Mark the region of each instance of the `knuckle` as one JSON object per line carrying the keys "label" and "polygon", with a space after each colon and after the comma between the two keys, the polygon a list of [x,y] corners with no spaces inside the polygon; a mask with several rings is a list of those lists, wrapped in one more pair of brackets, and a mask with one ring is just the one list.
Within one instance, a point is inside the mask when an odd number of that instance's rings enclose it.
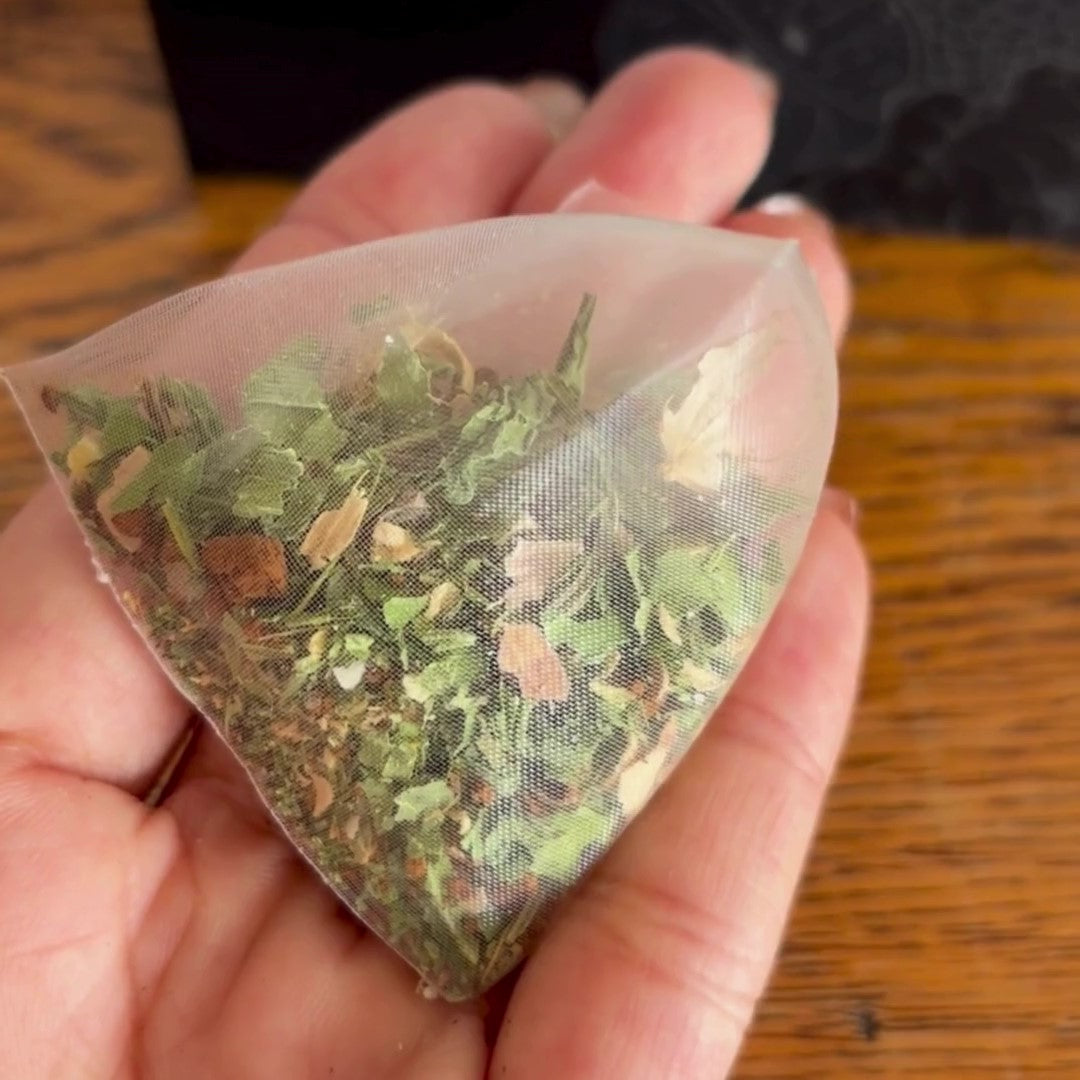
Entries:
{"label": "knuckle", "polygon": [[575,918],[590,950],[604,961],[617,964],[631,982],[638,980],[688,998],[695,1006],[729,1029],[731,1040],[739,1042],[755,1011],[767,960],[739,944],[749,938],[739,924],[723,917],[721,910],[694,903],[674,889],[641,878],[621,875],[601,867],[585,892],[579,895]]}

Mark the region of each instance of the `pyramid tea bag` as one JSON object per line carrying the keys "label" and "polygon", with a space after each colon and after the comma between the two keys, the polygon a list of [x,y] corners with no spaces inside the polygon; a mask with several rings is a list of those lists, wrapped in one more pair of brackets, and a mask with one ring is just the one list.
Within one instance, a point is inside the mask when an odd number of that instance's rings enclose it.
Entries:
{"label": "pyramid tea bag", "polygon": [[389,239],[215,282],[159,303],[67,350],[5,372],[88,540],[96,563],[155,656],[240,760],[284,834],[347,906],[418,971],[427,994],[458,1000],[483,992],[526,954],[555,904],[608,848],[694,741],[754,646],[796,561],[821,490],[835,427],[836,381],[833,352],[814,288],[793,244],[641,219],[580,214],[509,218]]}

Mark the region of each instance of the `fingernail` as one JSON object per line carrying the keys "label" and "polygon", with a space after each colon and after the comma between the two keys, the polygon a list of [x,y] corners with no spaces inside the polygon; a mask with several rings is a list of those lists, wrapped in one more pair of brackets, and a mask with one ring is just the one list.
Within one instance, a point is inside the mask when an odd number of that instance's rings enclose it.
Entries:
{"label": "fingernail", "polygon": [[860,515],[860,507],[855,497],[848,492],[838,488],[826,487],[819,502],[819,508],[835,514],[853,528],[858,526]]}
{"label": "fingernail", "polygon": [[570,192],[555,208],[555,212],[604,213],[631,216],[648,216],[642,206],[632,199],[594,179],[589,179]]}
{"label": "fingernail", "polygon": [[776,76],[769,70],[761,65],[755,58],[742,54],[735,54],[730,57],[743,68],[751,78],[763,98],[771,105],[775,105],[780,95],[780,85]]}
{"label": "fingernail", "polygon": [[793,216],[810,210],[810,204],[800,195],[787,192],[780,192],[767,197],[755,205],[753,209],[761,213],[774,216]]}
{"label": "fingernail", "polygon": [[516,84],[514,89],[539,112],[553,138],[557,141],[563,139],[576,125],[587,105],[586,95],[579,86],[569,80],[557,77],[537,76]]}

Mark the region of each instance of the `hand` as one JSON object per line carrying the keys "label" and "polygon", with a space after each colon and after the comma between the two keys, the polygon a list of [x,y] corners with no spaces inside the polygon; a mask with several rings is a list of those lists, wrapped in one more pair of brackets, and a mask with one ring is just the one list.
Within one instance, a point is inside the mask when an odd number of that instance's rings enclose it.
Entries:
{"label": "hand", "polygon": [[[827,495],[786,598],[736,687],[668,783],[562,911],[485,1028],[481,1008],[429,1002],[415,994],[417,978],[391,951],[352,920],[271,827],[240,771],[216,736],[201,732],[179,780],[156,809],[140,800],[189,720],[189,712],[90,569],[84,545],[54,489],[35,497],[0,539],[0,1062],[0,1075],[15,1080],[55,1077],[388,1078],[592,1078],[721,1077],[731,1065],[769,972],[855,694],[866,618],[868,577],[843,496]],[[592,179],[652,214],[800,239],[837,335],[845,323],[849,288],[826,222],[809,210],[781,204],[786,213],[731,212],[768,150],[773,102],[767,80],[712,54],[680,49],[654,55],[625,70],[586,108],[568,90],[548,85],[521,91],[469,84],[427,95],[390,116],[326,166],[283,216],[239,261],[245,269],[392,234],[510,212],[551,210]],[[543,116],[569,132],[554,138]]]}

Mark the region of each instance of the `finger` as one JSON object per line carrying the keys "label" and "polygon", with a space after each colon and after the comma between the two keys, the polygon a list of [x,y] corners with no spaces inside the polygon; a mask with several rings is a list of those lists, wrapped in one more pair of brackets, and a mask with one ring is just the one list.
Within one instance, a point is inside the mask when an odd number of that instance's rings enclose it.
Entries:
{"label": "finger", "polygon": [[849,525],[831,510],[822,510],[814,524],[802,561],[770,626],[731,694],[670,779],[554,922],[545,941],[522,975],[496,1049],[494,1075],[576,1078],[611,1076],[632,1080],[664,1076],[719,1078],[730,1068],[772,963],[856,691],[866,619],[867,575],[862,553]]}
{"label": "finger", "polygon": [[[331,160],[289,206],[280,222],[256,242],[237,262],[235,269],[251,269],[389,235],[447,225],[503,213],[552,146],[551,118],[555,90],[517,92],[491,84],[463,84],[438,91],[390,114],[361,139]],[[582,104],[580,94],[563,84],[560,108],[568,113]]]}
{"label": "finger", "polygon": [[852,302],[851,282],[845,263],[838,247],[832,225],[828,218],[796,195],[780,194],[764,200],[754,208],[731,215],[720,224],[734,231],[798,241],[803,256],[815,278],[835,342],[841,340],[849,322]]}
{"label": "finger", "polygon": [[[95,581],[85,547],[56,490],[51,487],[34,498],[0,537],[0,563],[6,578],[4,601],[0,606],[0,701],[0,733],[16,740],[30,758],[137,790],[147,783],[177,737],[190,712],[110,595]],[[522,96],[494,86],[454,87],[422,99],[390,116],[326,166],[275,227],[238,264],[243,268],[297,257],[393,231],[413,229],[501,213],[552,143],[542,115]]]}
{"label": "finger", "polygon": [[563,139],[576,125],[585,111],[587,99],[579,87],[560,78],[538,77],[519,85],[517,91],[538,110],[544,119],[552,138],[557,141]]}
{"label": "finger", "polygon": [[544,212],[556,208],[584,185],[595,185],[620,195],[648,214],[680,220],[708,222],[729,213],[760,168],[771,140],[775,87],[765,75],[709,51],[686,48],[663,50],[629,65],[604,88],[569,136],[548,156],[514,204],[515,212]]}

